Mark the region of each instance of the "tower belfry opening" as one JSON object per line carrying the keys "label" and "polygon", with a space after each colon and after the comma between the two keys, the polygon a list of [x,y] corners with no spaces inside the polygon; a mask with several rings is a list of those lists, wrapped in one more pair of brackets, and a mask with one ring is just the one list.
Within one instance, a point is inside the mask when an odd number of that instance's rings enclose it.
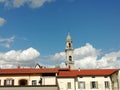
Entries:
{"label": "tower belfry opening", "polygon": [[74,64],[73,53],[74,55],[73,50],[74,52],[73,48],[72,39],[69,33],[68,34],[68,35],[66,39],[66,46],[65,51],[66,55],[66,59],[65,63],[67,68],[73,69],[74,68]]}

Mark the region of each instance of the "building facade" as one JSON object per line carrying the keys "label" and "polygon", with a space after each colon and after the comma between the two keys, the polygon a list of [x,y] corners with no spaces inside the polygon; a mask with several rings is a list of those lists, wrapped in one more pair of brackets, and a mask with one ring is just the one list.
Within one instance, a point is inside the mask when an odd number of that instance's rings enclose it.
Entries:
{"label": "building facade", "polygon": [[[90,70],[73,70],[65,72],[60,72],[58,76],[57,75],[57,79],[59,83],[58,84],[60,85],[58,85],[60,88],[60,90],[120,90],[117,85],[118,83],[116,78],[119,76],[115,76],[118,72],[118,70],[116,69],[108,69],[92,70],[88,69]],[[114,80],[114,85],[113,83]]]}
{"label": "building facade", "polygon": [[21,86],[34,85],[32,86],[39,85],[57,85],[56,80],[56,74],[58,71],[58,69],[54,68],[15,68],[13,69],[0,69],[0,86]]}

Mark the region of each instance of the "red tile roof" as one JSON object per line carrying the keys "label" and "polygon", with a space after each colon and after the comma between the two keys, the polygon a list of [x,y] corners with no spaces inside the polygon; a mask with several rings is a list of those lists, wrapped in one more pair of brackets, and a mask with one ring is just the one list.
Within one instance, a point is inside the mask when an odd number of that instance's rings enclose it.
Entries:
{"label": "red tile roof", "polygon": [[79,71],[78,75],[81,76],[86,75],[87,76],[92,75],[101,76],[105,76],[110,75],[117,71],[117,69],[98,69],[96,70],[83,70]]}
{"label": "red tile roof", "polygon": [[17,74],[34,74],[47,73],[57,73],[58,71],[58,69],[56,68],[15,68],[13,69],[0,69],[0,75],[4,75]]}
{"label": "red tile roof", "polygon": [[118,70],[116,69],[94,69],[96,70],[92,69],[93,70],[88,69],[86,70],[73,70],[61,72],[60,71],[57,77],[71,77],[84,76],[107,76],[112,74],[116,72]]}
{"label": "red tile roof", "polygon": [[83,70],[70,70],[66,68],[16,68],[12,69],[0,69],[0,75],[11,75],[15,74],[13,75],[19,74],[17,75],[22,74],[34,74],[49,73],[58,73],[58,76],[56,77],[70,77],[85,76],[107,76],[112,74],[118,70],[116,69],[98,69],[92,70],[94,69],[89,70],[91,69]]}
{"label": "red tile roof", "polygon": [[57,77],[76,77],[77,76],[77,72],[79,71],[61,71],[63,72],[59,72]]}

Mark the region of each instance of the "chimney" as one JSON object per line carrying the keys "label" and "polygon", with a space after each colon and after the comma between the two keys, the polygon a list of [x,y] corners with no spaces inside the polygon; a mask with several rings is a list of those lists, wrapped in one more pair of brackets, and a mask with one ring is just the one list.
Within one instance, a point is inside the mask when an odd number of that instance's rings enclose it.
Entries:
{"label": "chimney", "polygon": [[19,64],[17,68],[20,69],[20,65]]}

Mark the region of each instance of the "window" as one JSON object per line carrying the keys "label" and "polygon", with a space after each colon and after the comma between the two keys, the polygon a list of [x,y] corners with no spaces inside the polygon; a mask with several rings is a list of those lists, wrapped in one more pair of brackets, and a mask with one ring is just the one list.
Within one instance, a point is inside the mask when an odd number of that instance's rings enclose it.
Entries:
{"label": "window", "polygon": [[85,89],[85,82],[78,82],[78,89]]}
{"label": "window", "polygon": [[67,88],[70,89],[71,89],[71,82],[68,82],[67,84]]}
{"label": "window", "polygon": [[71,43],[69,43],[69,48],[71,48]]}
{"label": "window", "polygon": [[105,88],[109,88],[109,81],[105,81],[104,84],[105,84]]}
{"label": "window", "polygon": [[69,56],[69,61],[72,61],[72,56]]}
{"label": "window", "polygon": [[37,85],[37,81],[36,80],[32,80],[32,85]]}
{"label": "window", "polygon": [[6,86],[10,86],[14,85],[14,80],[12,79],[6,79],[4,82],[5,87]]}
{"label": "window", "polygon": [[104,78],[107,78],[109,76],[104,76]]}
{"label": "window", "polygon": [[95,89],[98,88],[98,82],[96,81],[92,81],[91,84],[91,89]]}

